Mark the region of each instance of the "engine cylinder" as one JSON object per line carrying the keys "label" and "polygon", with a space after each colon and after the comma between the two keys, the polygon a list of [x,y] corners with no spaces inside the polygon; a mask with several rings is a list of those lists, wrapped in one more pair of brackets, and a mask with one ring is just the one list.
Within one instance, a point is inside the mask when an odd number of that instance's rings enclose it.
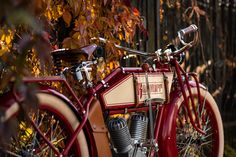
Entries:
{"label": "engine cylinder", "polygon": [[135,144],[136,143],[142,140],[145,140],[147,135],[148,119],[147,117],[143,115],[136,114],[131,117],[130,131],[131,137],[135,140]]}
{"label": "engine cylinder", "polygon": [[108,128],[113,145],[117,152],[118,153],[125,153],[129,152],[132,148],[131,136],[130,135],[126,120],[122,118],[118,117],[116,118],[112,118],[108,123]]}

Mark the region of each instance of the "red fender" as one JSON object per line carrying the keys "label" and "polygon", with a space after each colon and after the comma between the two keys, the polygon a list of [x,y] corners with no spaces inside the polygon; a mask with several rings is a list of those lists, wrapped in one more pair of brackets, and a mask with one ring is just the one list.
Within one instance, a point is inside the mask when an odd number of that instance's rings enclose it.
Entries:
{"label": "red fender", "polygon": [[[159,155],[162,157],[178,157],[178,154],[173,153],[177,151],[175,145],[174,147],[176,140],[176,136],[173,136],[174,133],[175,135],[175,126],[173,125],[173,121],[174,121],[178,110],[178,106],[176,105],[182,94],[180,90],[176,90],[172,92],[171,91],[170,98],[171,96],[170,103],[164,105],[163,119],[162,117],[162,119],[160,131],[158,137],[159,151]],[[197,87],[196,82],[190,81],[189,80],[190,87]],[[205,89],[205,87],[203,85],[199,84],[199,87]],[[187,91],[187,87],[186,84],[184,88],[186,92]]]}
{"label": "red fender", "polygon": [[[19,106],[17,105],[13,107],[12,105],[16,102],[18,101],[16,100],[12,90],[11,90],[8,92],[3,94],[0,98],[0,102],[1,102],[0,106],[9,114],[11,114],[11,116],[7,118],[9,118],[17,113]],[[59,98],[65,102],[73,111],[78,117],[78,113],[74,112],[77,110],[74,106],[72,102],[64,95],[60,93],[54,89],[51,88],[47,86],[40,86],[37,92],[42,93],[47,93],[55,96]],[[21,100],[25,99],[22,96],[18,95],[16,95],[20,97],[18,98]],[[14,113],[9,113],[12,112]]]}
{"label": "red fender", "polygon": [[[1,122],[5,122],[11,118],[18,114],[19,109],[19,105],[18,105],[12,90],[11,90],[8,92],[3,94],[0,98],[0,106],[5,112],[4,116],[1,117]],[[36,92],[43,93],[47,93],[55,96],[59,98],[66,103],[79,119],[80,119],[80,115],[78,114],[77,110],[73,104],[66,96],[59,92],[54,89],[47,86],[40,86],[40,84]],[[94,138],[92,134],[92,128],[89,122],[87,122],[84,127],[85,131],[84,132],[86,135],[87,140],[89,140],[89,144],[91,145],[91,156],[97,156],[97,150],[95,150],[95,142]],[[20,100],[23,100],[22,96],[21,95]]]}

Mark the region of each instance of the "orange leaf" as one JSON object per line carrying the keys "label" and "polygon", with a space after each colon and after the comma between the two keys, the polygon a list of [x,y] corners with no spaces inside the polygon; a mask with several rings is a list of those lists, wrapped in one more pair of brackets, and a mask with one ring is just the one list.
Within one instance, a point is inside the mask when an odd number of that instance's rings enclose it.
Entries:
{"label": "orange leaf", "polygon": [[114,68],[113,62],[110,62],[109,64],[109,68],[112,69]]}
{"label": "orange leaf", "polygon": [[69,11],[66,10],[63,14],[63,19],[69,28],[70,24],[70,23],[72,19],[72,17]]}
{"label": "orange leaf", "polygon": [[134,7],[132,10],[134,15],[136,16],[140,16],[140,13],[138,9]]}

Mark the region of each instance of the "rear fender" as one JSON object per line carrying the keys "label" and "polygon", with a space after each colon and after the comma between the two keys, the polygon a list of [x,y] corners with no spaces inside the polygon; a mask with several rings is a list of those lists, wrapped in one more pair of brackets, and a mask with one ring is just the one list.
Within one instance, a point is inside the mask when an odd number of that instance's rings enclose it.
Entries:
{"label": "rear fender", "polygon": [[[175,90],[171,94],[170,93],[171,97],[170,103],[164,105],[164,111],[162,120],[161,125],[160,131],[158,137],[159,151],[159,155],[163,157],[176,157],[179,155],[172,153],[175,152],[176,152],[176,147],[171,147],[174,146],[176,141],[176,137],[175,136],[173,137],[174,132],[175,130],[175,126],[173,125],[173,121],[175,121],[175,119],[178,109],[178,104],[182,95],[181,90]],[[197,86],[196,82],[192,81],[189,81],[190,87],[197,87]],[[205,89],[206,89],[203,85],[199,84],[199,87]],[[186,92],[187,90],[187,86],[185,84],[184,88]]]}
{"label": "rear fender", "polygon": [[[7,121],[7,120],[16,115],[17,115],[18,112],[20,107],[19,106],[15,97],[13,93],[13,90],[11,90],[8,92],[3,94],[0,98],[0,108],[4,110],[2,111],[5,111],[5,114],[1,117],[0,121],[3,122]],[[77,110],[74,106],[72,102],[64,95],[54,89],[51,88],[47,86],[39,86],[39,89],[38,87],[37,92],[42,93],[47,93],[55,96],[59,98],[65,102],[73,111],[77,116],[79,116],[77,112],[75,111]],[[20,98],[18,98],[16,99],[23,100],[24,100],[24,97],[19,95],[16,96]]]}
{"label": "rear fender", "polygon": [[[0,107],[6,113],[1,117],[0,118],[0,123],[3,122],[3,123],[7,121],[12,118],[13,118],[17,115],[20,108],[19,104],[18,104],[16,99],[14,95],[12,90],[4,94],[0,97]],[[73,104],[66,96],[54,89],[47,86],[38,86],[37,91],[39,93],[47,93],[57,97],[66,103],[75,114],[78,118],[80,121],[81,119],[81,114],[80,116],[77,110]],[[86,136],[87,140],[92,147],[90,151],[92,155],[92,156],[96,156],[97,152],[95,145],[96,145],[95,142],[94,136],[92,133],[92,128],[89,122],[87,122],[84,127],[84,132]],[[19,97],[20,100],[24,100],[23,96]]]}

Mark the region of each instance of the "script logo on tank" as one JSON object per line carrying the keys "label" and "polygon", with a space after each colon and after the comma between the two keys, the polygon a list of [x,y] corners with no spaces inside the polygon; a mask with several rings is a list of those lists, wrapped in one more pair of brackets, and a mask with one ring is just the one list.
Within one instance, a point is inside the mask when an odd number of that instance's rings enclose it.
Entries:
{"label": "script logo on tank", "polygon": [[[149,87],[150,93],[155,94],[162,94],[163,92],[163,83],[149,83]],[[145,95],[149,94],[147,92],[147,88],[145,83],[138,83],[138,94],[140,99],[142,99],[143,95],[147,96]]]}
{"label": "script logo on tank", "polygon": [[[162,73],[153,73],[148,75],[148,81],[150,94],[150,98],[160,98],[165,99],[165,97],[164,78]],[[138,97],[140,102],[142,102],[148,99],[148,94],[147,89],[148,91],[147,85],[146,78],[145,74],[137,74],[138,88]],[[171,74],[167,74],[170,79],[172,79]]]}

